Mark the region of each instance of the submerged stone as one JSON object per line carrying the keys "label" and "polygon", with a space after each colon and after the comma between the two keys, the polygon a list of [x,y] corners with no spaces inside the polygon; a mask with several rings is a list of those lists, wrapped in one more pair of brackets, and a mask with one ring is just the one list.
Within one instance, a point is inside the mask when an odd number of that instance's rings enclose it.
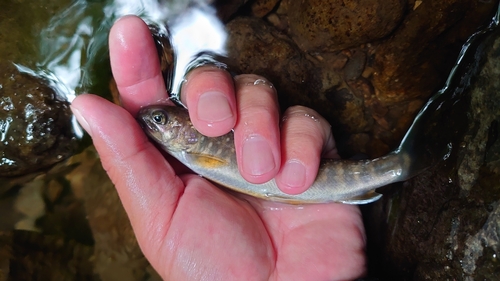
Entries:
{"label": "submerged stone", "polygon": [[69,103],[58,98],[53,88],[49,86],[47,82],[41,79],[19,71],[12,63],[1,63],[2,74],[0,76],[0,177],[11,176],[18,176],[46,168],[69,157],[77,146],[71,124],[71,114]]}

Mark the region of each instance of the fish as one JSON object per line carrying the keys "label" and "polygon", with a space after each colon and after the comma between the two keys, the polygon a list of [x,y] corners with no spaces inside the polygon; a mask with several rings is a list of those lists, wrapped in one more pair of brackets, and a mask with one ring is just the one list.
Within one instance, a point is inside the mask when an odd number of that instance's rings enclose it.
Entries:
{"label": "fish", "polygon": [[[375,191],[379,187],[410,179],[439,162],[447,159],[453,151],[453,137],[459,133],[440,135],[439,124],[446,124],[452,109],[462,97],[479,68],[481,55],[485,39],[496,30],[500,20],[500,8],[489,25],[471,35],[463,45],[455,64],[449,74],[444,86],[431,97],[418,113],[410,127],[397,148],[383,157],[366,160],[322,159],[316,179],[310,187],[302,193],[294,195],[286,194],[279,189],[274,179],[262,184],[249,183],[240,175],[237,165],[233,132],[219,137],[207,137],[198,132],[191,122],[186,108],[179,99],[180,86],[173,88],[171,76],[166,80],[170,99],[179,106],[151,105],[142,108],[138,114],[137,119],[146,134],[164,150],[196,173],[226,188],[245,194],[262,199],[291,204],[312,204],[338,202],[346,204],[367,204],[379,199],[383,196]],[[232,68],[226,57],[210,52],[201,52],[191,61],[189,70],[205,64],[211,64],[231,72]],[[171,56],[167,62],[172,63],[176,59],[170,47]],[[166,69],[167,75],[172,75],[173,68]]]}
{"label": "fish", "polygon": [[[379,199],[383,196],[376,192],[377,188],[412,178],[441,161],[448,159],[454,148],[453,141],[460,132],[442,134],[439,126],[446,123],[453,109],[467,92],[471,80],[478,72],[486,38],[495,31],[500,21],[500,10],[499,8],[492,21],[487,27],[476,32],[467,39],[443,87],[434,94],[420,110],[397,148],[383,157],[365,160],[321,159],[318,173],[312,185],[302,193],[294,195],[286,194],[279,189],[274,179],[262,184],[249,183],[240,175],[237,164],[233,132],[219,137],[207,137],[198,132],[190,121],[187,109],[177,100],[179,107],[162,105],[149,105],[139,111],[137,119],[146,134],[164,150],[196,173],[226,188],[261,199],[291,204],[312,204],[338,202],[346,204],[367,204]],[[220,58],[206,59],[204,54],[202,61],[216,64]],[[175,100],[177,96],[172,94],[170,98]]]}
{"label": "fish", "polygon": [[161,105],[151,105],[141,109],[137,118],[147,135],[163,149],[193,171],[207,179],[229,189],[258,198],[278,202],[292,204],[312,204],[338,202],[346,204],[366,204],[378,200],[382,195],[374,191],[376,188],[396,182],[403,181],[414,175],[412,171],[412,159],[410,153],[404,150],[397,150],[382,157],[368,160],[322,159],[316,179],[310,187],[302,193],[293,195],[282,192],[278,187],[274,179],[261,184],[248,183],[241,175],[238,169],[234,144],[234,137],[232,132],[219,137],[208,137],[203,135],[196,130],[190,120],[187,110],[180,107]]}

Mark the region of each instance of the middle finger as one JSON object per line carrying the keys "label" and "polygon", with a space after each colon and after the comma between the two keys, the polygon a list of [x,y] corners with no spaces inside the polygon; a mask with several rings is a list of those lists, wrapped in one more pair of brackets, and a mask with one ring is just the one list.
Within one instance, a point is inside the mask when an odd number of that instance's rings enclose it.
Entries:
{"label": "middle finger", "polygon": [[260,76],[251,74],[240,75],[235,77],[235,84],[238,114],[238,119],[234,131],[234,135],[238,165],[241,175],[248,181],[254,183],[263,183],[268,181],[275,177],[279,170],[281,161],[279,123],[279,108],[275,89],[270,82]]}

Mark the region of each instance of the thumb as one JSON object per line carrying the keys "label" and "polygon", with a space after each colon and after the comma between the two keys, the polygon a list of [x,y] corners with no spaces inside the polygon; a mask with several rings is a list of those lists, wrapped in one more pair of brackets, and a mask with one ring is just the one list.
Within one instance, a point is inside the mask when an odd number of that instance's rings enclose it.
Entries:
{"label": "thumb", "polygon": [[73,102],[71,108],[75,116],[84,129],[91,135],[95,147],[100,156],[102,165],[115,185],[123,205],[130,219],[140,245],[145,253],[150,247],[144,244],[157,241],[163,238],[166,232],[179,198],[184,188],[182,181],[177,177],[173,169],[161,154],[149,141],[134,118],[124,109],[98,96],[86,94],[78,96]]}

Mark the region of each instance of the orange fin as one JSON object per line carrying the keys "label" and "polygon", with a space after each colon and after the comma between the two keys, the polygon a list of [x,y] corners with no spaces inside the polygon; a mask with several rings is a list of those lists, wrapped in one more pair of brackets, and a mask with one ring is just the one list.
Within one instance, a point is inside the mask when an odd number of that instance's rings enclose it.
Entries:
{"label": "orange fin", "polygon": [[193,164],[196,165],[207,168],[218,168],[226,165],[229,163],[225,160],[211,155],[204,154],[190,153],[189,155],[192,160],[193,160]]}

